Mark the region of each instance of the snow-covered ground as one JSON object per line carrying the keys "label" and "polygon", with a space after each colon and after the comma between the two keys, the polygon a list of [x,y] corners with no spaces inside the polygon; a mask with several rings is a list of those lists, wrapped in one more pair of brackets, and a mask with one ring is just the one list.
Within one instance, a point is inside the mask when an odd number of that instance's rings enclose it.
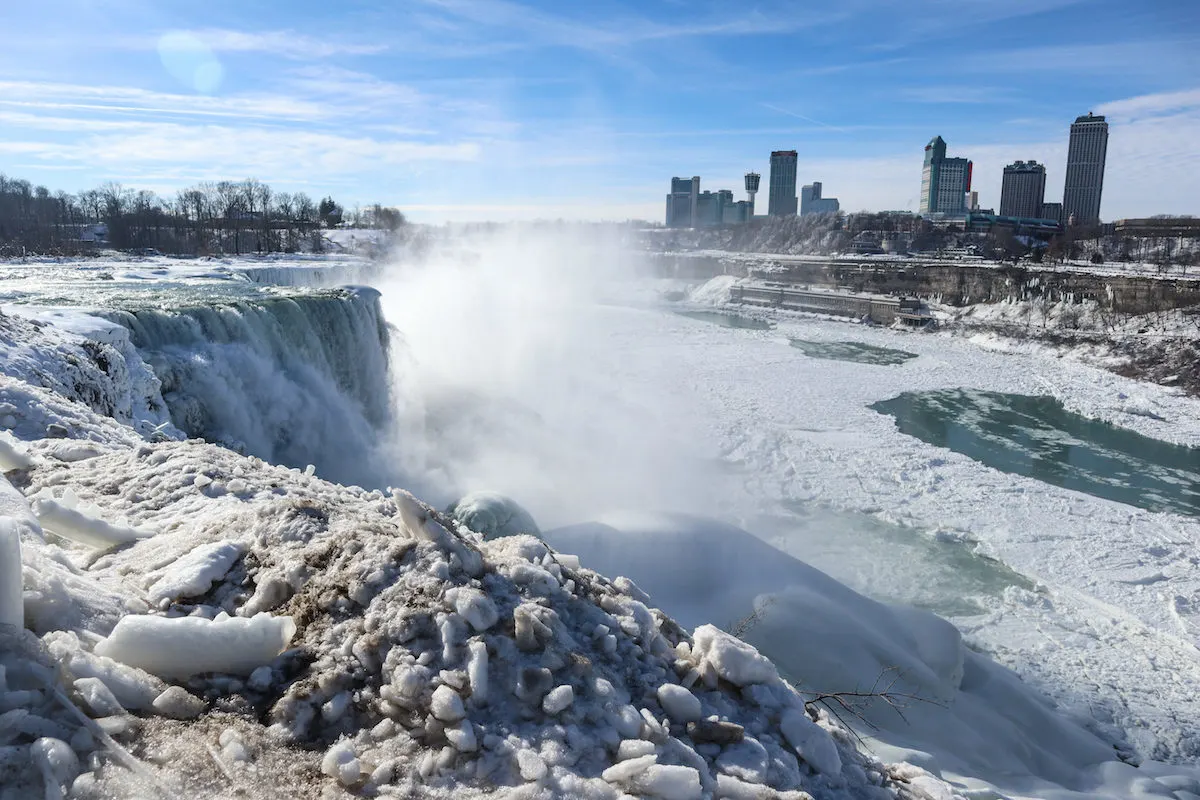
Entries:
{"label": "snow-covered ground", "polygon": [[[728,250],[698,249],[677,252],[676,256],[718,259],[725,262],[745,265],[748,269],[768,269],[785,267],[790,264],[840,262],[850,264],[856,263],[889,264],[902,267],[906,264],[923,263],[961,264],[990,268],[1011,268],[1012,263],[978,258],[965,262],[949,256],[943,258],[936,255],[923,253],[910,255],[839,253],[819,255],[767,252],[747,252]],[[1160,264],[1131,261],[1110,261],[1098,264],[1086,259],[1076,259],[1059,262],[1045,262],[1021,261],[1020,267],[1035,272],[1068,271],[1110,276],[1132,276],[1161,279],[1200,279],[1200,267],[1175,264]]]}
{"label": "snow-covered ground", "polygon": [[[515,796],[774,797],[763,785],[826,797],[1191,797],[1200,795],[1200,741],[1197,519],[1139,509],[1003,472],[899,433],[892,418],[868,407],[906,392],[952,388],[1057,396],[1068,409],[1182,445],[1200,445],[1200,411],[1193,399],[1040,352],[998,352],[971,341],[782,315],[768,331],[727,328],[670,313],[644,284],[603,285],[596,277],[614,255],[601,247],[564,268],[561,248],[499,241],[475,258],[382,275],[382,312],[392,325],[391,414],[362,460],[380,488],[397,480],[442,507],[473,490],[498,490],[521,503],[561,556],[524,537],[483,540],[405,494],[339,486],[294,469],[179,437],[151,367],[111,323],[40,308],[37,322],[1,316],[0,423],[16,437],[1,442],[0,547],[23,541],[26,635],[2,656],[10,698],[0,713],[0,796],[57,795],[45,786],[73,786],[80,797],[180,792],[208,796],[389,792],[402,796],[516,792]],[[789,341],[860,343],[917,354],[892,366],[807,357]],[[900,714],[880,699],[849,700],[862,721],[833,700],[803,708],[818,693],[870,689],[879,678],[896,693]],[[500,516],[472,502],[464,520],[528,519],[503,502]],[[887,767],[828,718],[827,705],[843,714]],[[773,663],[705,624],[736,630]],[[0,621],[12,618],[12,597],[1,594]],[[716,284],[692,297],[719,302]],[[11,547],[0,560],[12,586]]]}

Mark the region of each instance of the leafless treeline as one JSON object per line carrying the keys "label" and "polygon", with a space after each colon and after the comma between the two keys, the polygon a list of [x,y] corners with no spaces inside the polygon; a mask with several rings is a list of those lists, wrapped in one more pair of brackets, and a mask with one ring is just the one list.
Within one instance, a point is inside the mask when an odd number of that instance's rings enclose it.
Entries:
{"label": "leafless treeline", "polygon": [[73,254],[101,246],[122,249],[152,248],[165,253],[194,255],[287,252],[322,249],[320,230],[347,222],[358,227],[398,228],[406,221],[398,210],[375,205],[348,213],[329,196],[317,202],[304,193],[275,192],[268,184],[255,180],[207,182],[177,192],[173,199],[165,199],[150,191],[136,190],[112,182],[77,194],[57,192],[0,174],[0,255],[43,254]]}

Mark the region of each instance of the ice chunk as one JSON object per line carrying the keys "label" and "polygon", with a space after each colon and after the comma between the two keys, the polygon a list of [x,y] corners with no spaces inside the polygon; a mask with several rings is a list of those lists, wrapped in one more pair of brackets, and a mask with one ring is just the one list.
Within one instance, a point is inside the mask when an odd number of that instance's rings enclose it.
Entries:
{"label": "ice chunk", "polygon": [[16,442],[11,435],[6,432],[0,432],[0,473],[20,469],[26,469],[34,465],[34,461]]}
{"label": "ice chunk", "polygon": [[74,683],[74,689],[93,717],[115,716],[125,713],[125,710],[108,687],[100,679],[93,677],[77,678]]}
{"label": "ice chunk", "polygon": [[165,678],[186,678],[203,672],[219,672],[246,675],[274,658],[284,649],[295,633],[295,624],[291,617],[260,614],[250,618],[228,618],[209,620],[197,617],[169,618],[154,616],[126,616],[121,619],[109,637],[96,646],[95,652]]}
{"label": "ice chunk", "polygon": [[476,632],[484,632],[498,621],[499,614],[492,600],[482,591],[469,587],[455,587],[447,592],[447,599],[454,604],[456,610],[472,627]]}
{"label": "ice chunk", "polygon": [[141,669],[83,650],[77,637],[73,634],[62,632],[52,632],[43,639],[51,653],[75,678],[97,678],[104,683],[124,708],[142,710],[151,708],[154,699],[167,688],[161,681]]}
{"label": "ice chunk", "polygon": [[77,462],[100,456],[107,451],[93,443],[74,440],[68,440],[54,446],[48,450],[48,455],[60,461],[71,463]]}
{"label": "ice chunk", "polygon": [[778,680],[778,674],[774,665],[752,646],[710,624],[698,627],[693,634],[694,645],[692,653],[701,663],[710,665],[720,677],[738,686],[773,682]]}
{"label": "ice chunk", "polygon": [[571,685],[560,685],[549,692],[545,697],[543,701],[543,710],[548,714],[557,714],[563,711],[573,703],[574,697],[574,691]]}
{"label": "ice chunk", "polygon": [[489,540],[501,537],[523,534],[539,535],[540,531],[530,514],[512,499],[500,493],[488,491],[481,491],[466,495],[451,506],[448,511],[457,521]]}
{"label": "ice chunk", "polygon": [[470,721],[464,719],[455,727],[446,727],[445,734],[447,739],[455,749],[461,752],[475,752],[478,748],[477,739]]}
{"label": "ice chunk", "polygon": [[657,691],[657,696],[660,704],[673,721],[683,723],[698,721],[701,717],[701,702],[692,692],[676,684],[662,684]]}
{"label": "ice chunk", "polygon": [[730,775],[721,774],[717,776],[714,796],[715,800],[766,800],[780,796],[773,789],[759,784],[748,783]]}
{"label": "ice chunk", "polygon": [[699,773],[696,769],[684,766],[654,764],[633,777],[628,783],[631,789],[644,795],[665,800],[700,800],[702,793]]}
{"label": "ice chunk", "polygon": [[354,784],[360,779],[362,770],[351,741],[343,739],[336,743],[326,752],[321,764],[321,769],[323,773],[338,780],[342,785],[347,786]]}
{"label": "ice chunk", "polygon": [[170,686],[154,700],[153,707],[156,712],[165,717],[181,720],[193,719],[203,713],[205,706],[204,701],[178,686]]}
{"label": "ice chunk", "polygon": [[537,781],[542,779],[547,773],[547,768],[545,763],[539,755],[531,750],[523,749],[517,752],[518,768],[522,777],[528,781]]}
{"label": "ice chunk", "polygon": [[0,519],[0,628],[7,626],[19,631],[24,628],[23,580],[20,532],[15,519],[3,515]]}
{"label": "ice chunk", "polygon": [[476,705],[481,705],[486,702],[488,690],[488,654],[485,642],[476,639],[468,644],[469,658],[467,670],[471,691],[472,702]]}
{"label": "ice chunk", "polygon": [[[60,739],[44,737],[36,740],[30,748],[30,757],[42,775],[47,787],[46,798],[62,796],[61,787],[71,784],[80,772],[80,765],[76,754],[68,744]],[[51,793],[50,787],[60,788],[58,792]]]}
{"label": "ice chunk", "polygon": [[721,772],[751,783],[764,783],[767,779],[769,764],[769,758],[766,748],[754,738],[746,737],[741,742],[724,747],[716,762],[716,768]]}
{"label": "ice chunk", "polygon": [[236,542],[223,541],[200,545],[163,570],[148,590],[148,599],[156,604],[165,599],[187,598],[202,595],[217,581],[223,578],[243,552],[244,546]]}
{"label": "ice chunk", "polygon": [[656,750],[655,744],[649,741],[640,739],[627,739],[622,741],[618,747],[617,756],[617,761],[624,761],[649,755],[654,754]]}
{"label": "ice chunk", "polygon": [[836,746],[830,734],[811,720],[803,710],[791,709],[783,715],[779,726],[787,740],[801,757],[818,772],[829,775],[840,774],[842,765]]}
{"label": "ice chunk", "polygon": [[64,538],[97,548],[105,548],[154,536],[154,531],[111,524],[92,514],[73,509],[51,498],[43,497],[35,500],[34,509],[38,519],[43,528]]}
{"label": "ice chunk", "polygon": [[466,714],[460,695],[453,689],[445,685],[441,685],[433,691],[431,703],[431,711],[434,717],[445,722],[456,722],[464,718]]}
{"label": "ice chunk", "polygon": [[657,756],[653,754],[643,756],[619,762],[604,770],[601,775],[602,779],[610,783],[626,783],[631,780],[637,775],[655,765],[657,761]]}

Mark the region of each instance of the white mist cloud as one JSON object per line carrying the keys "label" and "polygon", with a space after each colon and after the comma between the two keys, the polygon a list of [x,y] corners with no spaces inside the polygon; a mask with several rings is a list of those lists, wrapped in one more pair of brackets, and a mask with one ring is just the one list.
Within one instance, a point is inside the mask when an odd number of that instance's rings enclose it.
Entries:
{"label": "white mist cloud", "polygon": [[613,363],[618,358],[645,358],[650,365],[661,356],[655,349],[618,346],[619,338],[631,334],[623,315],[657,313],[622,306],[646,284],[635,281],[636,257],[621,249],[616,232],[593,226],[509,226],[496,232],[448,238],[428,256],[408,252],[397,259],[380,288],[386,317],[399,331],[397,346],[403,353],[394,386],[401,419],[393,453],[405,473],[416,477],[421,495],[445,504],[470,491],[491,490],[508,494],[531,511],[543,527],[578,521],[619,507],[711,509],[717,454],[697,453],[687,432],[703,421],[686,388],[613,382],[630,365]]}

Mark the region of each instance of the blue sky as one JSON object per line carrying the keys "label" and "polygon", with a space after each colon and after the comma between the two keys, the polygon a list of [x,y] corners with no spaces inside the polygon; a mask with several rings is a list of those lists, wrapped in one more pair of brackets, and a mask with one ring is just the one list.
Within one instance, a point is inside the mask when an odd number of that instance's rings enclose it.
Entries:
{"label": "blue sky", "polygon": [[1033,158],[1048,165],[1048,200],[1060,197],[1068,127],[1074,116],[1095,109],[1112,123],[1102,217],[1200,212],[1200,6],[1196,0],[907,0],[843,0],[818,4],[792,0],[529,1],[501,0],[237,0],[41,0],[0,9],[0,171],[70,192],[113,180],[167,194],[201,180],[255,176],[284,190],[333,195],[346,204],[381,202],[402,207],[415,219],[660,218],[670,176],[701,174],[703,188],[739,188],[745,170],[766,172],[769,150],[798,149],[800,182],[818,181],[848,209],[916,208],[923,145],[942,134],[952,155],[972,157],[983,206],[998,205],[1001,168],[1010,160]]}

